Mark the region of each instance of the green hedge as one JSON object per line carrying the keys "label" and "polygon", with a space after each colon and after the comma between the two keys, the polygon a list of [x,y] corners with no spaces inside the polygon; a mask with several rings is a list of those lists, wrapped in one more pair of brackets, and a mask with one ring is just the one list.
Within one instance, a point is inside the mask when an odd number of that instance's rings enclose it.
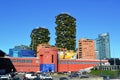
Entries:
{"label": "green hedge", "polygon": [[111,76],[113,78],[118,77],[120,73],[119,74],[120,71],[116,71],[104,70],[91,70],[90,75],[99,76]]}

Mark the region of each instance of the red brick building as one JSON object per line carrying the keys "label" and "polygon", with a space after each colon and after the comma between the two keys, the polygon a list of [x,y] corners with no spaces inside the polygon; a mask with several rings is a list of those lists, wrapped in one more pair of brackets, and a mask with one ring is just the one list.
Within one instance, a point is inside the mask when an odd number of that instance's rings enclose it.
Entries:
{"label": "red brick building", "polygon": [[[38,46],[37,49],[37,57],[31,58],[17,58],[9,57],[14,66],[16,70],[16,71],[21,72],[19,71],[26,72],[35,72],[39,71],[44,72],[62,72],[75,71],[79,71],[79,70],[87,68],[97,66],[95,65],[99,65],[100,61],[101,60],[91,59],[59,59],[58,56],[58,50],[57,48],[48,46],[49,47],[44,47]],[[108,62],[108,60],[103,60],[100,62],[104,63]],[[93,44],[92,42],[91,44]]]}
{"label": "red brick building", "polygon": [[57,48],[48,46],[49,47],[45,47],[41,48],[41,46],[38,46],[37,49],[38,52],[37,53],[38,56],[37,57],[39,58],[40,64],[40,71],[44,71],[43,72],[45,71],[50,72],[48,71],[57,72],[58,62],[58,52]]}
{"label": "red brick building", "polygon": [[35,72],[40,71],[40,63],[39,58],[35,57],[36,58],[16,58],[10,57],[11,62],[12,62],[15,67],[16,71],[21,72]]}
{"label": "red brick building", "polygon": [[[68,72],[69,71],[76,72],[80,70],[87,69],[85,68],[90,68],[96,66],[100,64],[100,60],[92,59],[71,59],[73,60],[67,59],[61,59],[63,60],[59,60],[58,65],[58,72]],[[102,63],[106,63],[108,61],[106,60],[102,60]]]}
{"label": "red brick building", "polygon": [[94,40],[82,38],[82,39],[79,40],[78,45],[78,59],[82,58],[83,59],[96,59],[95,50],[94,44]]}

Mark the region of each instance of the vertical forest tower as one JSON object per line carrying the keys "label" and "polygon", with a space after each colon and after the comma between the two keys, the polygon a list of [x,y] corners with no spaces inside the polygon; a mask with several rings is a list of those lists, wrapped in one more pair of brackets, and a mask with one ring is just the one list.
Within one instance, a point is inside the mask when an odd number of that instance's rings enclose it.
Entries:
{"label": "vertical forest tower", "polygon": [[55,22],[57,26],[55,27],[56,31],[56,37],[57,35],[56,40],[56,45],[55,43],[56,47],[63,48],[67,48],[69,50],[75,50],[76,46],[76,19],[73,17],[65,13],[62,14],[60,14],[56,16],[56,22]]}

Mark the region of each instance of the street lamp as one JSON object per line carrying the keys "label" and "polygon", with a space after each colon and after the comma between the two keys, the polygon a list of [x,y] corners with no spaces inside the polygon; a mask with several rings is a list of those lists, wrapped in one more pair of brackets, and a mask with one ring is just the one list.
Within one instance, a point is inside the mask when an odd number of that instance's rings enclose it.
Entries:
{"label": "street lamp", "polygon": [[101,62],[102,58],[101,60],[101,54],[99,54],[100,56],[99,55],[100,59],[100,67],[99,65],[100,69],[100,76],[102,76],[102,60]]}

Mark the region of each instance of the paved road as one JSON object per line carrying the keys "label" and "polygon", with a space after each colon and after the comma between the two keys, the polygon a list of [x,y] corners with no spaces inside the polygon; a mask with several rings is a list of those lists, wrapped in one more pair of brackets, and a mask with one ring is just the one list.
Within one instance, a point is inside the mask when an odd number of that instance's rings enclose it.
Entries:
{"label": "paved road", "polygon": [[[60,76],[55,76],[54,75],[53,80],[59,80]],[[80,80],[80,78],[72,78],[66,77],[70,80]],[[62,76],[61,75],[61,77],[62,77]]]}

